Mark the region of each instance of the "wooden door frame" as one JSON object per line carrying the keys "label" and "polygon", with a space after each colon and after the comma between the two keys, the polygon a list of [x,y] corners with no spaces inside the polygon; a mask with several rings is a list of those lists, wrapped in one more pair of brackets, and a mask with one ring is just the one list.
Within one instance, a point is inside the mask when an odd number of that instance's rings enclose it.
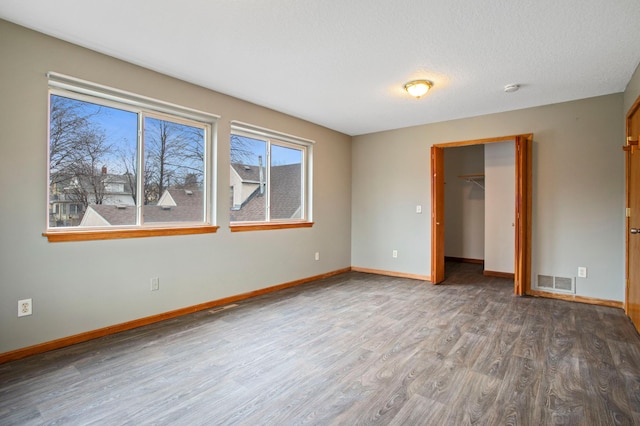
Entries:
{"label": "wooden door frame", "polygon": [[523,295],[529,293],[531,282],[531,220],[532,198],[532,147],[533,133],[436,144],[431,147],[431,274],[430,281],[436,285],[444,280],[444,161],[444,148],[478,145],[509,141],[514,141],[514,147],[516,151],[515,166],[515,221],[514,286],[514,294]]}
{"label": "wooden door frame", "polygon": [[[640,108],[640,96],[639,96],[627,113],[625,119],[625,145],[622,147],[625,152],[625,205],[628,209],[630,205],[630,192],[629,188],[630,170],[630,151],[632,147],[629,138],[632,138],[630,127],[631,118]],[[629,288],[630,284],[629,277],[630,276],[629,271],[630,266],[629,259],[629,246],[630,224],[629,216],[626,213],[625,222],[625,293],[624,310],[626,315],[629,316]],[[635,149],[639,149],[637,145]]]}
{"label": "wooden door frame", "polygon": [[444,255],[444,147],[434,145],[431,148],[431,206],[432,210],[431,219],[431,271],[430,280],[433,284],[437,284],[443,281],[445,276]]}

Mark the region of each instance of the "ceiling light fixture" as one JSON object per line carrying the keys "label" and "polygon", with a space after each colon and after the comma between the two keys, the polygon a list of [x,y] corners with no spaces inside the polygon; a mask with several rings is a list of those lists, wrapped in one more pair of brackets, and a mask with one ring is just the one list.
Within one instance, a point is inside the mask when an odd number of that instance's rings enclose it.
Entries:
{"label": "ceiling light fixture", "polygon": [[408,82],[404,85],[404,89],[412,96],[413,96],[417,99],[426,94],[433,85],[432,81],[424,80],[416,80]]}
{"label": "ceiling light fixture", "polygon": [[515,92],[519,90],[520,86],[519,84],[509,84],[504,87],[504,92],[506,93],[510,93]]}

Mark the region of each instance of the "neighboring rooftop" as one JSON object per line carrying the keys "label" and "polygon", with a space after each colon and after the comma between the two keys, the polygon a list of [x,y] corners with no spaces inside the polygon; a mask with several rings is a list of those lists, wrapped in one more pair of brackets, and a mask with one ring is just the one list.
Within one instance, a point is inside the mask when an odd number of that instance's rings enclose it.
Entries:
{"label": "neighboring rooftop", "polygon": [[[301,164],[289,164],[291,165],[273,166],[271,169],[271,219],[284,219],[301,218]],[[233,222],[238,222],[264,220],[265,216],[266,202],[266,194],[261,194],[259,185],[242,205],[239,209],[230,211],[230,220]],[[249,169],[246,175],[251,178],[255,174],[255,170]],[[244,170],[243,165],[234,165],[234,170],[238,171],[238,167]],[[252,166],[257,170],[257,166]]]}
{"label": "neighboring rooftop", "polygon": [[[204,212],[202,191],[192,190],[171,189],[166,191],[161,198],[163,204],[143,206],[144,223],[165,222],[202,222]],[[136,207],[128,205],[90,205],[85,213],[80,226],[102,226],[135,225],[136,221]]]}
{"label": "neighboring rooftop", "polygon": [[236,163],[232,163],[231,166],[238,174],[243,181],[249,183],[260,183],[260,176],[259,167],[254,165],[248,165]]}

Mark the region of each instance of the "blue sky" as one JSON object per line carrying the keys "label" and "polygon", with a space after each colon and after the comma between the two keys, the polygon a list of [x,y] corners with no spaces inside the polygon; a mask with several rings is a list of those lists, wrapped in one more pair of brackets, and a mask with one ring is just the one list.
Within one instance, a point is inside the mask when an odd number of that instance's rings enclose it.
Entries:
{"label": "blue sky", "polygon": [[[272,160],[271,158],[272,165],[300,164],[302,161],[301,151],[299,150],[272,144],[271,149]],[[242,136],[236,136],[241,140],[244,145],[243,148],[252,151],[254,155],[249,159],[243,158],[242,161],[251,165],[258,165],[258,157],[262,156],[264,165],[266,154],[266,144],[263,140],[254,139]]]}
{"label": "blue sky", "polygon": [[[137,113],[81,101],[71,100],[81,105],[82,113],[93,115],[91,121],[104,130],[108,145],[112,145],[114,154],[108,162],[107,166],[112,173],[123,173],[121,165],[120,151],[135,153],[137,141]],[[276,145],[272,145],[272,165],[280,165],[301,163],[301,151],[296,149]],[[266,161],[266,150],[264,141],[245,137],[239,137],[246,143],[245,148],[253,152],[252,158],[242,160],[252,165],[258,165],[258,156],[262,156],[264,165]]]}

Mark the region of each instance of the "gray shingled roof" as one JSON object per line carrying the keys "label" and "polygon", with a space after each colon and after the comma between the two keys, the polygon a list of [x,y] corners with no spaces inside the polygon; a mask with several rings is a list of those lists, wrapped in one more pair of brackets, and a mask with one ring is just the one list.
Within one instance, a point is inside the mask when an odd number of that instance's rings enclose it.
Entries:
{"label": "gray shingled roof", "polygon": [[105,219],[111,226],[126,225],[136,225],[136,206],[121,206],[100,204],[102,205],[90,205],[85,213],[85,215],[89,214],[90,210],[93,210]]}
{"label": "gray shingled roof", "polygon": [[[300,210],[301,204],[301,164],[289,164],[291,165],[275,166],[271,168],[271,219],[287,219],[294,218],[298,219],[300,217],[293,217]],[[266,198],[264,194],[260,194],[260,190],[258,187],[254,192],[241,207],[239,210],[230,210],[231,222],[256,221],[260,221],[265,219]]]}
{"label": "gray shingled roof", "polygon": [[[169,193],[177,205],[164,207],[155,205],[145,205],[143,208],[144,223],[165,222],[202,222],[204,218],[203,195],[202,191],[188,191],[192,194],[187,194],[187,190],[170,189]],[[91,208],[113,226],[122,225],[135,225],[136,221],[136,206],[90,205]]]}
{"label": "gray shingled roof", "polygon": [[259,167],[254,165],[248,165],[236,163],[232,163],[231,165],[233,169],[237,172],[240,177],[242,181],[252,183],[260,183]]}
{"label": "gray shingled roof", "polygon": [[160,206],[144,206],[143,210],[144,220],[146,222],[202,222],[204,218],[203,191],[199,190],[184,190],[173,189],[167,190],[177,205],[168,208]]}

